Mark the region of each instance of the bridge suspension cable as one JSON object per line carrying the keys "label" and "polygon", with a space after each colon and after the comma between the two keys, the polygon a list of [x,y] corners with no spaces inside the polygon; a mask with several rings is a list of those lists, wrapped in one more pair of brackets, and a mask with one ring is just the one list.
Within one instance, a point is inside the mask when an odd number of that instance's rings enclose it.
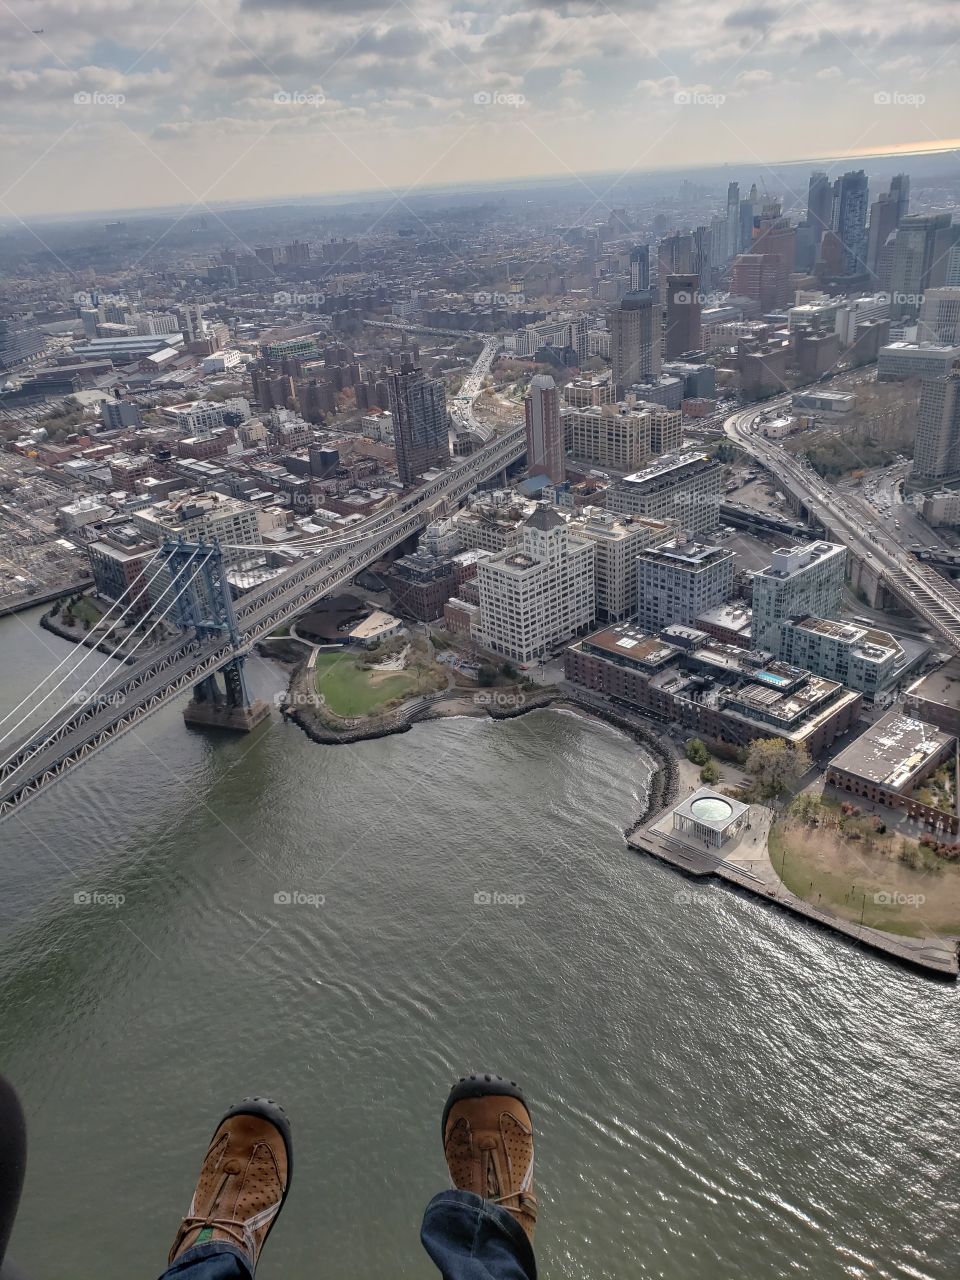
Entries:
{"label": "bridge suspension cable", "polygon": [[[152,632],[160,625],[182,596],[188,590],[214,553],[211,549],[194,570],[190,578],[141,638],[125,655],[128,659],[144,644]],[[105,685],[109,684],[115,673],[115,667],[94,690],[79,703],[67,701],[42,724],[31,741],[33,742],[65,711],[74,705],[77,711],[88,703],[94,700]],[[0,772],[17,756],[19,747],[0,763]],[[89,678],[91,681],[113,658],[109,654]],[[160,601],[176,583],[178,575],[174,575],[161,593]],[[33,753],[44,748],[52,739],[47,737],[35,747]],[[28,717],[24,717],[20,722],[22,726]]]}
{"label": "bridge suspension cable", "polygon": [[[13,708],[0,719],[1,726],[26,703],[32,700],[43,687],[64,665],[77,658],[75,666],[39,700],[39,706],[55,693],[79,668],[89,655],[81,646],[77,646],[80,652],[72,650],[50,673]],[[131,600],[101,637],[106,640],[130,610],[148,589],[159,574],[159,570],[142,589],[135,599]],[[126,595],[134,590],[137,584],[133,582],[125,589],[103,617],[101,623],[105,621],[120,604]],[[159,547],[156,552],[144,566],[140,573],[140,578],[161,555]],[[19,726],[0,735],[1,743]]]}

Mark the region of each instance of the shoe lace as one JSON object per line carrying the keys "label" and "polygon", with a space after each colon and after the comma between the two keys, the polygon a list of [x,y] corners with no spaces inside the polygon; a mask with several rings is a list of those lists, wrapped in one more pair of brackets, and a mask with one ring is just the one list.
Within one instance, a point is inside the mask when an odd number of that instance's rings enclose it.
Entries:
{"label": "shoe lace", "polygon": [[[537,1208],[536,1200],[524,1191],[520,1190],[505,1195],[487,1198],[491,1203],[502,1205],[509,1210],[526,1213],[536,1218]],[[516,1200],[516,1205],[510,1205],[505,1202]]]}
{"label": "shoe lace", "polygon": [[252,1241],[246,1228],[245,1224],[225,1219],[196,1216],[188,1216],[183,1219],[181,1226],[181,1237],[189,1234],[192,1230],[210,1228],[223,1232],[229,1236],[236,1245],[253,1254]]}

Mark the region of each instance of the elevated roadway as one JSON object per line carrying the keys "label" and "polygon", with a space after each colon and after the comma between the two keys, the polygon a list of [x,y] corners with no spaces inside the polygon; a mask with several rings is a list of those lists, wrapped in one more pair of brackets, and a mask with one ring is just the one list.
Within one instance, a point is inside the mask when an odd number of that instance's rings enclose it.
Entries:
{"label": "elevated roadway", "polygon": [[786,396],[733,413],[723,426],[727,437],[760,463],[775,477],[778,488],[790,492],[831,538],[847,546],[852,555],[881,588],[887,590],[954,649],[960,652],[960,591],[928,565],[919,563],[858,495],[837,492],[809,466],[801,462],[775,442],[759,434],[760,420],[771,412],[786,409],[792,397]]}

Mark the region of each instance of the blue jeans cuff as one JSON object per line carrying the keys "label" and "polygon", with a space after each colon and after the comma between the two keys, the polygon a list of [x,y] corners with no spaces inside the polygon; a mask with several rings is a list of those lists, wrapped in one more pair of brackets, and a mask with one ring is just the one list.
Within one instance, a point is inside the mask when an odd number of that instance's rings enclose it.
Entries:
{"label": "blue jeans cuff", "polygon": [[[466,1258],[485,1267],[484,1274],[507,1280],[536,1280],[537,1274],[533,1248],[527,1235],[514,1216],[504,1208],[471,1192],[451,1189],[439,1193],[432,1198],[425,1211],[421,1231],[422,1243],[444,1275],[474,1275],[474,1271],[462,1268]],[[444,1264],[455,1264],[448,1271]]]}
{"label": "blue jeans cuff", "polygon": [[[159,1280],[175,1280],[175,1278],[196,1276],[198,1280],[254,1280],[254,1274],[247,1255],[238,1247],[228,1242],[210,1241],[189,1247],[163,1274]],[[221,1265],[216,1265],[219,1258]]]}

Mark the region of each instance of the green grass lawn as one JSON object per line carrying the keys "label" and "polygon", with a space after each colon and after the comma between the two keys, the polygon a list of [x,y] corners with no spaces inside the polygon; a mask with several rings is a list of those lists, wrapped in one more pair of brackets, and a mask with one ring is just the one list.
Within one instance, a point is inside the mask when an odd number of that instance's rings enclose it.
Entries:
{"label": "green grass lawn", "polygon": [[906,866],[896,855],[901,842],[899,836],[878,837],[872,849],[865,849],[862,842],[847,841],[836,831],[805,827],[789,819],[778,820],[770,834],[768,846],[774,869],[792,893],[811,903],[829,908],[844,919],[893,933],[917,937],[960,934],[960,866],[944,862],[938,871]]}
{"label": "green grass lawn", "polygon": [[72,613],[77,622],[82,625],[83,621],[87,620],[92,628],[103,616],[107,611],[107,606],[101,607],[98,602],[88,596],[83,595],[78,602],[69,606],[68,612]]}
{"label": "green grass lawn", "polygon": [[378,672],[363,668],[351,657],[341,652],[327,652],[318,655],[315,671],[315,687],[333,713],[342,717],[359,717],[372,714],[392,703],[436,687],[427,672],[419,682],[416,671]]}

